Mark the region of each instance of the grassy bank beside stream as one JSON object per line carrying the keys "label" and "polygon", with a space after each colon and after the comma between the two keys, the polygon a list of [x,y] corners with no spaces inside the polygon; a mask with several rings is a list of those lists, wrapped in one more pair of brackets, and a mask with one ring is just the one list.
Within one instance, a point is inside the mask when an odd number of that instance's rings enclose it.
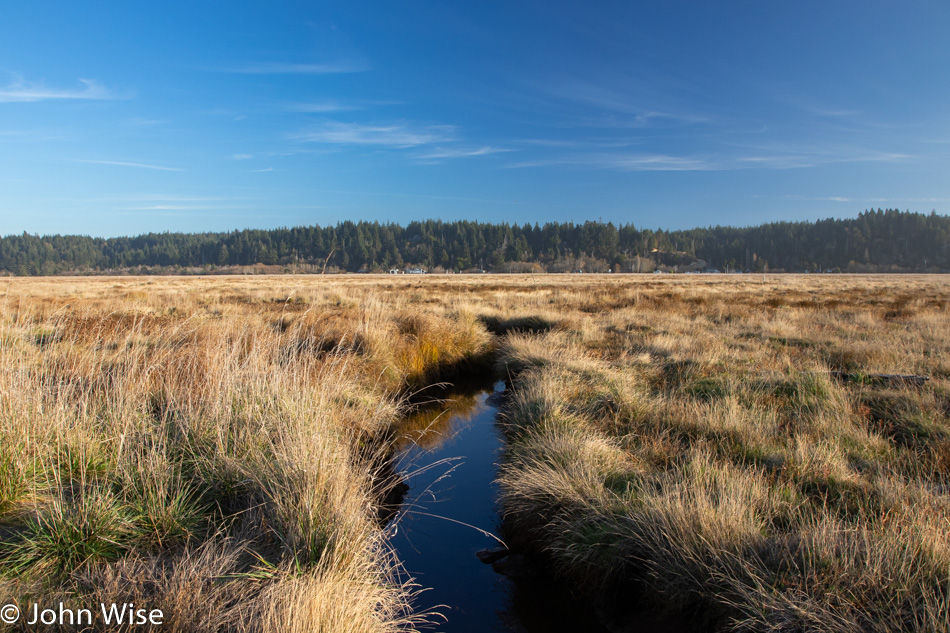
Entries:
{"label": "grassy bank beside stream", "polygon": [[415,587],[396,573],[396,564],[376,521],[374,479],[389,448],[379,443],[400,416],[399,396],[484,357],[490,339],[473,315],[445,310],[424,312],[344,285],[311,286],[200,280],[6,280],[0,300],[0,602],[20,604],[25,618],[29,605],[80,607],[124,601],[163,612],[165,631],[307,631],[376,633],[412,629],[423,619],[409,608]]}
{"label": "grassy bank beside stream", "polygon": [[[522,545],[547,553],[558,572],[580,591],[601,592],[618,580],[636,578],[668,607],[689,610],[713,627],[734,631],[950,631],[950,322],[947,283],[923,284],[879,279],[816,282],[804,279],[733,285],[669,284],[654,289],[626,288],[561,302],[551,330],[540,334],[509,336],[500,361],[515,383],[506,414],[509,447],[501,478],[504,512],[511,531]],[[871,377],[876,373],[925,375],[932,378],[921,387]],[[831,371],[846,372],[848,381],[833,379]]]}

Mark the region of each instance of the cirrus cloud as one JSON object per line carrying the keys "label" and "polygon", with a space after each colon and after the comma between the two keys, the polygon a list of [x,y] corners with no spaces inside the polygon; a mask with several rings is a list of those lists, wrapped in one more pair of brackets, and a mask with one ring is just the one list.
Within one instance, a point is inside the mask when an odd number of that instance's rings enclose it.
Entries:
{"label": "cirrus cloud", "polygon": [[511,149],[491,146],[484,146],[476,148],[448,148],[436,147],[431,151],[421,155],[418,158],[426,160],[431,160],[474,157],[512,151]]}
{"label": "cirrus cloud", "polygon": [[337,122],[333,121],[292,135],[292,139],[302,142],[344,145],[375,145],[402,148],[415,147],[453,141],[456,135],[456,127],[448,125],[433,125],[419,126],[403,123],[383,125],[372,125]]}
{"label": "cirrus cloud", "polygon": [[34,102],[50,100],[107,100],[119,98],[114,93],[94,80],[84,79],[78,79],[83,86],[79,89],[62,89],[46,87],[42,84],[25,81],[22,77],[16,76],[12,82],[6,86],[0,88],[0,102]]}
{"label": "cirrus cloud", "polygon": [[338,62],[316,63],[259,62],[254,62],[222,69],[225,72],[244,74],[266,75],[273,74],[339,74],[364,72],[369,70],[369,64],[350,61],[342,61]]}

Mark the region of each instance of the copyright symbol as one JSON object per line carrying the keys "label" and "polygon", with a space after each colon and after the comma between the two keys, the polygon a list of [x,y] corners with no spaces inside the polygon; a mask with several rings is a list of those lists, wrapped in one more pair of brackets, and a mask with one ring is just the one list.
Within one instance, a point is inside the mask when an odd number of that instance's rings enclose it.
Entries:
{"label": "copyright symbol", "polygon": [[20,610],[15,604],[8,604],[0,608],[0,621],[6,624],[13,624],[17,622],[20,616]]}

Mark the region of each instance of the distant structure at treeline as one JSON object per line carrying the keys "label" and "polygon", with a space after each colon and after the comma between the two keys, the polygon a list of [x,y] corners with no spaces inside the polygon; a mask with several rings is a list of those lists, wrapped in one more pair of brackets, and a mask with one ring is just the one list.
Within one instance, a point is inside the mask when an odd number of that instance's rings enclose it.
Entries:
{"label": "distant structure at treeline", "polygon": [[519,225],[430,220],[403,225],[345,221],[329,228],[317,226],[195,234],[167,233],[105,239],[82,236],[36,236],[25,234],[0,238],[0,274],[28,275],[138,273],[144,274],[382,272],[417,269],[432,272],[796,272],[950,272],[950,217],[879,209],[864,212],[854,219],[831,219],[814,222],[779,222],[744,228],[714,227],[675,231],[653,230],[598,222]]}

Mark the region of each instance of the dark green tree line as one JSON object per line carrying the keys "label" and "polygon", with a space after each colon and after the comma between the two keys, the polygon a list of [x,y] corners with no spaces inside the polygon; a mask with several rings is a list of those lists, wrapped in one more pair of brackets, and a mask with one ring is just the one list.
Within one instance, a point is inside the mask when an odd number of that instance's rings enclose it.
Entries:
{"label": "dark green tree line", "polygon": [[677,231],[638,229],[633,225],[594,222],[574,223],[519,224],[428,220],[402,226],[390,223],[345,221],[331,227],[310,226],[264,230],[251,229],[224,233],[159,233],[106,239],[83,236],[39,236],[24,234],[0,238],[0,273],[22,275],[42,275],[114,271],[199,269],[260,264],[290,266],[310,265],[354,272],[379,270],[412,265],[453,270],[480,269],[504,271],[516,263],[532,263],[548,271],[605,269],[651,272],[654,267],[697,266],[722,270],[897,272],[950,271],[950,217],[879,209],[867,211],[852,219],[831,219],[814,222],[778,222],[743,228],[717,226]]}

